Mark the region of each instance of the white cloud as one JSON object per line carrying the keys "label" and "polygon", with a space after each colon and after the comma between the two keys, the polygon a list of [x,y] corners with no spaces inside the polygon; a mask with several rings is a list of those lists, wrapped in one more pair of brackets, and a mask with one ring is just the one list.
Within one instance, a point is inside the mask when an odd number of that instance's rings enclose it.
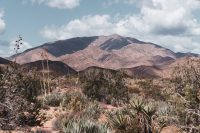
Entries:
{"label": "white cloud", "polygon": [[[200,33],[200,23],[194,14],[195,11],[200,11],[200,2],[196,0],[147,0],[149,1],[140,1],[139,5],[142,3],[139,14],[135,14],[114,18],[108,15],[92,15],[85,16],[79,19],[72,20],[64,25],[60,26],[45,26],[41,32],[41,34],[47,38],[52,39],[64,39],[72,37],[80,36],[103,35],[107,35],[115,33],[126,36],[131,36],[140,39],[160,44],[175,51],[189,52],[196,52],[200,53],[200,42],[196,41]],[[137,2],[134,0],[126,1],[127,2]],[[116,0],[116,2],[120,2],[120,0]]]}
{"label": "white cloud", "polygon": [[0,11],[0,34],[2,34],[4,32],[6,25],[3,19],[4,13],[4,12],[1,8]]}
{"label": "white cloud", "polygon": [[84,16],[84,17],[80,19],[76,19],[71,21],[65,25],[61,26],[62,27],[50,26],[45,26],[41,33],[43,35],[47,38],[52,39],[64,39],[77,36],[88,36],[95,35],[110,34],[114,31],[111,30],[115,27],[114,26],[109,15],[98,15],[92,16],[88,15],[90,16]]}
{"label": "white cloud", "polygon": [[80,2],[80,0],[31,0],[33,3],[44,4],[48,6],[53,8],[64,9],[71,9],[76,7],[79,6]]}

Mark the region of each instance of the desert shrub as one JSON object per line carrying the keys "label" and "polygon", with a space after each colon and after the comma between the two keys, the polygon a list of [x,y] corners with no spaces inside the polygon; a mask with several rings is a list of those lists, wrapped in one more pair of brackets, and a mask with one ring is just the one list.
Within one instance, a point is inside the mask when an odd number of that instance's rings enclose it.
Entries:
{"label": "desert shrub", "polygon": [[71,110],[75,112],[79,112],[85,109],[89,104],[90,100],[83,94],[78,90],[72,90],[74,91],[70,91],[64,94],[63,100],[61,104],[63,108],[67,110]]}
{"label": "desert shrub", "polygon": [[[176,114],[178,117],[179,123],[185,131],[189,132],[190,131],[196,133],[200,131],[199,129],[200,117],[200,100],[198,97],[198,93],[200,90],[200,60],[198,59],[188,59],[187,63],[182,65],[178,65],[174,70],[172,77],[173,77],[172,82],[175,88],[175,92],[171,98],[173,100],[174,110]],[[177,98],[176,99],[176,100],[173,99]]]}
{"label": "desert shrub", "polygon": [[109,125],[112,129],[113,131],[114,129],[117,133],[121,133],[125,132],[123,133],[127,132],[127,133],[132,131],[133,130],[129,128],[131,128],[130,126],[132,125],[131,121],[135,118],[131,119],[130,120],[127,112],[124,112],[120,109],[110,112],[107,112],[107,114]]}
{"label": "desert shrub", "polygon": [[96,120],[99,118],[103,110],[102,109],[97,103],[91,103],[89,106],[82,111],[80,113],[80,117],[83,118],[88,118]]}
{"label": "desert shrub", "polygon": [[[36,120],[36,116],[39,108],[38,103],[36,99],[36,96],[40,94],[40,89],[41,91],[40,84],[40,80],[39,76],[36,75],[38,74],[31,74],[23,73],[22,69],[15,65],[11,65],[4,69],[0,74],[0,124],[0,128],[3,129],[13,129],[17,126],[22,125],[35,125],[40,123]],[[23,113],[26,112],[29,114],[28,116]]]}
{"label": "desert shrub", "polygon": [[108,103],[111,103],[112,98],[120,100],[118,99],[120,99],[124,101],[128,101],[128,89],[127,87],[124,79],[125,77],[124,73],[120,72],[115,72],[107,70],[101,69],[89,69],[89,70],[82,73],[80,79],[82,86],[83,93],[87,95],[89,97],[96,100],[101,101]]}
{"label": "desert shrub", "polygon": [[146,98],[152,98],[156,100],[165,100],[165,98],[162,93],[162,86],[154,84],[152,79],[147,79],[145,80],[141,80],[137,82],[138,87],[142,90],[139,91],[144,94]]}
{"label": "desert shrub", "polygon": [[132,94],[133,93],[138,94],[142,91],[138,88],[136,87],[129,87],[128,89],[129,93],[131,93]]}
{"label": "desert shrub", "polygon": [[56,94],[51,94],[44,97],[43,101],[44,105],[48,105],[51,106],[56,107],[60,105],[63,99],[63,95],[59,93],[54,93]]}

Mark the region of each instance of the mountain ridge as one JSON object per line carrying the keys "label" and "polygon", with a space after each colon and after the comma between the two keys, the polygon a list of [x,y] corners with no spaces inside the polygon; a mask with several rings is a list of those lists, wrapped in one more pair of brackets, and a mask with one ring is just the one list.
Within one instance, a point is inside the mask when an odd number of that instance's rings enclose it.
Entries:
{"label": "mountain ridge", "polygon": [[77,71],[83,70],[91,66],[95,66],[110,69],[116,70],[122,68],[132,68],[140,66],[152,66],[163,65],[168,62],[175,60],[178,58],[189,56],[193,56],[198,57],[198,54],[188,53],[176,53],[169,49],[163,47],[154,43],[141,41],[137,39],[129,37],[125,37],[115,34],[108,36],[101,36],[83,37],[79,37],[63,40],[59,40],[54,42],[46,43],[42,45],[25,51],[17,55],[11,56],[10,59],[13,60],[15,56],[17,57],[17,63],[24,64],[42,59],[39,53],[45,53],[48,57],[49,60],[62,62],[68,65]]}

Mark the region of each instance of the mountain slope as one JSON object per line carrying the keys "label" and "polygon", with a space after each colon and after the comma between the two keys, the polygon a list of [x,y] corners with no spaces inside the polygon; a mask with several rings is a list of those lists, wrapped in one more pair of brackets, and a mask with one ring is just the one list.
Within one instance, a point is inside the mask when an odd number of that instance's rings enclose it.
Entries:
{"label": "mountain slope", "polygon": [[[177,58],[187,56],[192,54],[175,53],[172,51],[155,44],[141,41],[134,38],[127,37],[123,37],[119,35],[113,34],[115,35],[105,36],[84,37],[80,37],[48,43],[32,49],[27,50],[21,54],[17,55],[17,62],[21,64],[32,62],[39,60],[43,60],[39,53],[44,53],[48,56],[49,60],[55,61],[59,61],[63,62],[71,67],[76,70],[79,71],[83,70],[91,66],[94,66],[111,69],[115,69],[116,70],[122,68],[132,68],[140,66],[152,66],[163,65],[167,63],[177,59]],[[13,59],[13,57],[10,58]]]}
{"label": "mountain slope", "polygon": [[132,68],[127,68],[121,69],[121,70],[126,72],[129,76],[137,78],[159,78],[161,75],[162,70],[158,67],[156,66],[147,66],[141,65],[143,66],[139,66]]}
{"label": "mountain slope", "polygon": [[98,66],[100,67],[113,69],[128,68],[143,65],[153,65],[162,63],[155,57],[159,56],[161,58],[165,58],[170,60],[176,58],[176,54],[171,51],[154,44],[142,42],[136,39],[132,38],[123,37],[118,35],[113,35],[111,36],[101,36],[99,37],[86,48],[82,50],[76,52],[69,55],[68,54],[63,56],[59,57],[59,60],[71,66],[77,70],[82,70],[88,67],[89,66]]}

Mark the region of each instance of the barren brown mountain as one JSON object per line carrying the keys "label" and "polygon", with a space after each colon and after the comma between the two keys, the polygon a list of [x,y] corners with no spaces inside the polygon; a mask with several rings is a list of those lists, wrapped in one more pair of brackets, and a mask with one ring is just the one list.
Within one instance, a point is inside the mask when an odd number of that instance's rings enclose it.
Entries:
{"label": "barren brown mountain", "polygon": [[[27,50],[22,53],[17,55],[17,62],[21,64],[25,64],[30,62],[34,62],[42,59],[39,53],[46,53],[51,61],[60,61],[68,65],[74,69],[80,71],[85,69],[91,66],[95,66],[105,68],[117,70],[123,68],[130,68],[129,70],[137,71],[141,71],[144,69],[150,76],[154,73],[160,75],[160,70],[166,67],[163,66],[169,67],[171,63],[180,58],[183,58],[189,56],[197,56],[199,55],[188,53],[176,53],[170,50],[155,44],[138,40],[134,38],[127,37],[123,37],[119,35],[113,34],[115,35],[105,36],[83,37],[79,37],[70,39],[57,41],[45,44],[32,49]],[[13,60],[15,56],[13,56],[9,59]]]}

